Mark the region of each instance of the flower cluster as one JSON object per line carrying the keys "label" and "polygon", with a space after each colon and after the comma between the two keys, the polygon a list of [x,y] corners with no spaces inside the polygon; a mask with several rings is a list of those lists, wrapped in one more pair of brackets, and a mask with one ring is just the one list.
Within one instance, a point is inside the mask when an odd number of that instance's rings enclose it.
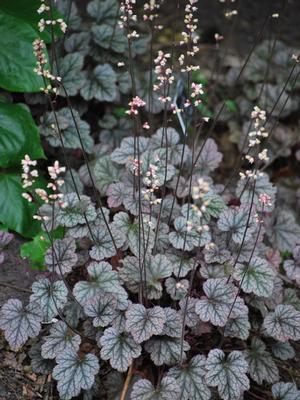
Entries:
{"label": "flower cluster", "polygon": [[168,94],[168,89],[169,85],[173,83],[175,78],[174,79],[172,68],[168,67],[168,61],[171,57],[171,53],[165,53],[160,50],[157,57],[154,60],[155,67],[155,71],[157,82],[153,86],[153,91],[157,91],[162,88],[163,95],[159,96],[159,100],[164,103],[171,101],[171,97]]}
{"label": "flower cluster", "polygon": [[[53,19],[41,18],[39,22],[38,23],[38,28],[41,33],[45,30],[46,26],[55,25],[59,25],[62,32],[65,33],[67,28],[67,25],[62,18]],[[45,3],[45,0],[41,0],[41,4],[37,11],[38,14],[42,14],[46,12],[50,11],[50,7]]]}
{"label": "flower cluster", "polygon": [[[151,1],[145,3],[143,8],[144,8],[143,20],[146,21],[150,22],[152,24],[153,21],[158,18],[158,11],[160,8],[160,4],[155,0],[149,0]],[[160,25],[153,25],[153,28],[156,30],[162,30],[164,26]]]}
{"label": "flower cluster", "polygon": [[201,101],[200,96],[204,94],[203,87],[203,85],[192,82],[191,87],[191,95],[190,95],[194,100],[194,105],[197,106],[201,103]]}
{"label": "flower cluster", "polygon": [[[62,78],[58,76],[54,76],[46,66],[48,62],[46,57],[45,55],[45,51],[46,47],[44,41],[41,39],[36,39],[33,43],[33,48],[34,54],[36,58],[36,66],[34,70],[34,72],[41,76],[46,80],[49,80],[55,82],[60,82]],[[41,87],[41,91],[48,93],[52,90],[55,94],[57,92],[57,88],[51,86],[53,85],[49,84],[46,84],[46,81],[45,83],[45,87]]]}
{"label": "flower cluster", "polygon": [[130,21],[136,22],[137,20],[137,16],[138,15],[134,14],[134,5],[136,4],[136,0],[124,0],[126,1],[122,1],[120,5],[120,14],[121,12],[120,18],[119,25],[122,29],[124,26],[125,25],[127,25],[127,28]]}
{"label": "flower cluster", "polygon": [[[251,114],[251,119],[254,120],[254,130],[249,132],[248,137],[249,135],[249,140],[248,144],[249,150],[255,148],[259,149],[260,144],[262,139],[268,137],[268,133],[264,127],[266,120],[266,111],[262,110],[257,106],[255,106]],[[254,164],[257,161],[268,161],[269,159],[267,149],[260,150],[262,151],[257,150],[254,154],[248,152],[245,157],[250,164]],[[246,177],[256,179],[259,174],[249,169],[244,172],[240,172],[241,179],[245,179]]]}
{"label": "flower cluster", "polygon": [[23,188],[26,188],[32,186],[35,181],[35,178],[38,177],[38,172],[36,169],[32,170],[30,170],[31,167],[37,165],[37,161],[35,160],[31,160],[29,156],[30,155],[25,155],[23,160],[21,161],[23,173],[22,174]]}
{"label": "flower cluster", "polygon": [[46,26],[49,25],[55,25],[59,24],[61,30],[64,34],[66,32],[67,26],[63,19],[59,18],[54,20],[41,18],[38,24],[39,31],[42,32],[44,31]]}
{"label": "flower cluster", "polygon": [[[53,166],[48,167],[48,171],[51,181],[47,184],[47,188],[53,192],[48,195],[47,191],[41,188],[35,188],[34,192],[30,193],[26,192],[22,193],[22,197],[26,199],[29,202],[33,202],[35,195],[45,203],[52,203],[57,201],[59,206],[63,208],[65,205],[63,201],[63,193],[60,193],[59,188],[64,184],[64,180],[59,176],[63,173],[65,173],[66,169],[65,167],[60,167],[59,162],[55,161]],[[31,160],[29,156],[25,155],[23,160],[21,162],[23,171],[22,176],[22,181],[24,189],[31,187],[35,183],[35,179],[39,176],[37,169],[32,169],[30,168],[37,165],[37,160]],[[48,216],[34,215],[33,218],[37,220],[48,220]]]}
{"label": "flower cluster", "polygon": [[136,96],[129,102],[130,109],[126,111],[127,114],[132,115],[138,115],[138,108],[141,108],[145,106],[146,104],[140,97]]}
{"label": "flower cluster", "polygon": [[[196,184],[192,186],[192,190],[191,194],[195,204],[191,204],[192,213],[201,219],[203,216],[210,201],[209,199],[205,199],[204,196],[209,192],[210,188],[209,183],[202,178],[198,178]],[[190,231],[194,228],[196,228],[197,232],[209,231],[209,226],[205,223],[195,227],[193,221],[189,220],[187,222],[187,230]],[[195,203],[199,203],[199,205],[197,204]]]}
{"label": "flower cluster", "polygon": [[157,174],[158,168],[158,162],[159,164],[160,160],[158,157],[155,163],[156,164],[151,164],[149,165],[149,169],[146,173],[144,179],[143,177],[143,182],[146,186],[147,188],[142,190],[142,193],[144,197],[144,199],[149,201],[151,206],[152,205],[159,204],[162,200],[158,198],[153,199],[153,193],[157,190],[159,189],[159,182]]}
{"label": "flower cluster", "polygon": [[199,35],[197,35],[198,23],[198,18],[195,18],[194,14],[198,9],[195,5],[198,0],[189,0],[185,8],[185,16],[184,21],[185,25],[185,29],[182,33],[182,40],[180,41],[180,45],[186,45],[187,47],[186,56],[185,54],[181,54],[178,59],[182,72],[188,71],[195,71],[199,69],[199,65],[193,65],[191,62],[191,58],[195,56],[199,52],[199,48],[198,44],[199,40]]}

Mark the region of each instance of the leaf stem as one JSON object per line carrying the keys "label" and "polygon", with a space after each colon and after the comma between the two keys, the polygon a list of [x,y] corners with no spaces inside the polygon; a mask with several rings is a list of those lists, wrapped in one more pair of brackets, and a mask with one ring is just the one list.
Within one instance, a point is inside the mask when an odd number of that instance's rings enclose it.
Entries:
{"label": "leaf stem", "polygon": [[123,386],[122,392],[120,398],[120,400],[125,400],[126,396],[129,386],[130,383],[133,375],[133,366],[134,362],[132,362],[128,370],[127,376]]}

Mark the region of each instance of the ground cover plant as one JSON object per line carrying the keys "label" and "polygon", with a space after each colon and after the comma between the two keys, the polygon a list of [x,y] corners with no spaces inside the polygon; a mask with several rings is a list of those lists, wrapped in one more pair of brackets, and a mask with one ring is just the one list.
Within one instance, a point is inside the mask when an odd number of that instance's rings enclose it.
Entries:
{"label": "ground cover plant", "polygon": [[[12,351],[20,352],[25,348],[31,371],[54,384],[53,398],[160,400],[259,399],[300,400],[299,380],[300,300],[299,296],[300,268],[299,178],[291,173],[299,160],[299,131],[286,126],[299,106],[298,50],[279,41],[280,12],[270,11],[247,56],[226,66],[227,48],[220,33],[214,35],[216,57],[212,65],[201,66],[200,22],[198,15],[199,0],[176,1],[174,25],[170,31],[164,27],[164,7],[169,2],[124,0],[93,0],[85,4],[72,2],[32,1],[27,13],[5,1],[0,7],[0,18],[11,33],[10,41],[24,40],[9,68],[0,62],[1,97],[0,101],[1,171],[0,219],[2,224],[0,262],[6,262],[2,251],[13,238],[10,230],[31,239],[22,246],[21,252],[41,273],[32,285],[28,302],[12,297],[1,306],[0,327]],[[239,17],[234,2],[219,1],[230,26]],[[276,22],[279,27],[268,40],[261,41],[263,31]],[[221,147],[226,135],[230,153]]]}

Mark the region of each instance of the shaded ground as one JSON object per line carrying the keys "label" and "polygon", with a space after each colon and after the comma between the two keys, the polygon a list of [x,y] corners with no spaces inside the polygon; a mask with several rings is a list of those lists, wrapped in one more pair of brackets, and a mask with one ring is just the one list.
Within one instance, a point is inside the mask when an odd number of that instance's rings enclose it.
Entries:
{"label": "shaded ground", "polygon": [[39,273],[38,271],[34,271],[29,268],[29,264],[27,260],[20,257],[19,250],[20,246],[24,241],[16,236],[4,250],[5,256],[5,260],[0,266],[0,306],[7,300],[13,297],[22,300],[26,300],[29,296],[30,292],[29,290],[31,285],[35,278]]}

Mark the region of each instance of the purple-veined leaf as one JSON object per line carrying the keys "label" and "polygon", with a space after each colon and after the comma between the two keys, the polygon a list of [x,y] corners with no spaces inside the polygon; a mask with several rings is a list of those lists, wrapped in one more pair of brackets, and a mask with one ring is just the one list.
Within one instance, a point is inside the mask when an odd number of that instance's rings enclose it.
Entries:
{"label": "purple-veined leaf", "polygon": [[249,380],[246,374],[248,369],[248,365],[241,351],[233,351],[226,357],[223,351],[219,349],[214,349],[209,352],[207,359],[206,368],[208,371],[206,375],[206,382],[209,386],[218,387],[218,391],[222,400],[237,400],[241,398],[244,391],[249,390],[250,385]]}
{"label": "purple-veined leaf", "polygon": [[131,333],[134,339],[137,343],[141,343],[147,340],[152,336],[162,334],[163,329],[166,321],[166,316],[163,308],[158,306],[146,309],[143,305],[139,304],[131,304],[126,312],[126,330]]}
{"label": "purple-veined leaf", "polygon": [[15,351],[19,350],[29,338],[35,337],[39,334],[43,317],[42,311],[39,304],[36,302],[30,303],[25,307],[19,299],[9,299],[2,307],[0,313],[0,327],[4,332],[6,340],[8,341],[11,348]]}
{"label": "purple-veined leaf", "polygon": [[132,360],[140,356],[141,352],[141,346],[137,343],[134,340],[130,334],[123,332],[119,332],[114,328],[107,328],[99,340],[99,344],[101,348],[100,355],[103,360],[109,360],[112,367],[120,372],[125,372],[128,368],[132,362]]}
{"label": "purple-veined leaf", "polygon": [[67,325],[64,321],[58,321],[51,327],[50,334],[46,337],[44,342],[41,347],[41,353],[44,359],[54,359],[62,353],[67,349],[71,349],[78,352],[81,341],[80,335],[74,333]]}
{"label": "purple-veined leaf", "polygon": [[72,349],[68,348],[64,352],[57,356],[57,364],[54,369],[52,375],[55,380],[57,380],[57,387],[61,400],[68,400],[79,395],[81,390],[82,389],[87,390],[91,388],[95,380],[95,376],[99,370],[99,363],[97,357],[94,355],[89,353],[81,357]]}

